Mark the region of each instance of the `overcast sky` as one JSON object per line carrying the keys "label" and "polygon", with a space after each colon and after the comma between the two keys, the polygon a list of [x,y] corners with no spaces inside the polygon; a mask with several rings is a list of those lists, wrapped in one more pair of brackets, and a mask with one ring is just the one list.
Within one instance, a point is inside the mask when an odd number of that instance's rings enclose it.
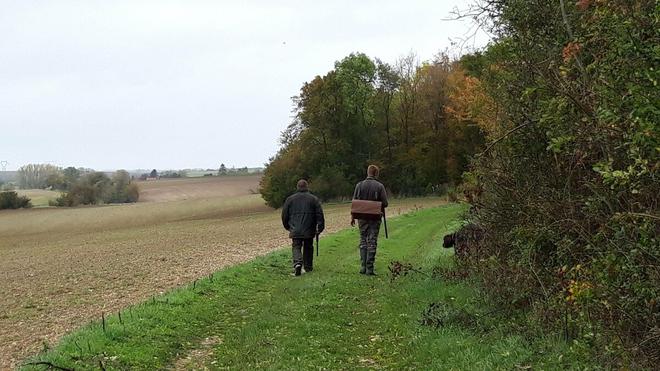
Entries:
{"label": "overcast sky", "polygon": [[[8,169],[15,169],[26,163],[50,163],[62,166],[84,166],[100,170],[150,168],[169,169],[228,166],[261,166],[277,151],[279,134],[291,121],[291,97],[297,95],[302,83],[333,68],[334,62],[353,52],[362,52],[390,63],[412,51],[423,61],[450,47],[450,40],[457,40],[467,35],[471,24],[445,20],[456,5],[463,7],[468,2],[455,0],[411,1],[191,1],[85,0],[71,1],[3,0],[0,15],[0,159],[9,161]],[[469,44],[483,45],[488,36],[481,34]]]}

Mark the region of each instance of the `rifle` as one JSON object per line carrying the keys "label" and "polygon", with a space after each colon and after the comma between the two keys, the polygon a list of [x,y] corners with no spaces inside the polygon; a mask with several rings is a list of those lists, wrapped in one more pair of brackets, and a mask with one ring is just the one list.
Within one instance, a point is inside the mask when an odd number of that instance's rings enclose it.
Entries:
{"label": "rifle", "polygon": [[316,254],[318,258],[319,255],[319,235],[320,234],[316,233]]}
{"label": "rifle", "polygon": [[384,226],[385,232],[385,236],[387,240],[388,237],[388,232],[386,218],[385,209],[383,209],[382,214]]}

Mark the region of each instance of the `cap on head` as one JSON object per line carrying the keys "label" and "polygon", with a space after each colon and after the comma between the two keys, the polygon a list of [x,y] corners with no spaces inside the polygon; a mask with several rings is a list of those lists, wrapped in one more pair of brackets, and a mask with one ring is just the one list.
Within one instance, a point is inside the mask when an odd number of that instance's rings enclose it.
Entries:
{"label": "cap on head", "polygon": [[378,177],[379,173],[379,168],[375,165],[369,165],[367,171],[367,176],[372,177]]}
{"label": "cap on head", "polygon": [[300,179],[297,183],[297,190],[308,190],[308,182],[304,179]]}

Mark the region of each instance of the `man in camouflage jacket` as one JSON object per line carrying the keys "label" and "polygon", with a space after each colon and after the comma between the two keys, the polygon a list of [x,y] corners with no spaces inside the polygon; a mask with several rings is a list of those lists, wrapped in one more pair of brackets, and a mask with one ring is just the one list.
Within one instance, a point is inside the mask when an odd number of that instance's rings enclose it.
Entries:
{"label": "man in camouflage jacket", "polygon": [[[361,267],[360,274],[375,275],[374,270],[377,242],[381,220],[371,220],[359,219],[358,224],[360,231],[360,246]],[[369,165],[367,172],[367,178],[357,184],[354,192],[353,199],[376,201],[381,201],[383,210],[388,206],[387,194],[384,185],[377,180],[379,173],[378,167],[374,165]],[[351,225],[355,226],[355,220],[351,219]]]}

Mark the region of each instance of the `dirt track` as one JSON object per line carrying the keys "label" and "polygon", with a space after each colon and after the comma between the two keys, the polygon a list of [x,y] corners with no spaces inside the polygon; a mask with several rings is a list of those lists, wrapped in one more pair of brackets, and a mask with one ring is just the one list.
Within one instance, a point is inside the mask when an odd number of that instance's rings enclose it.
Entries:
{"label": "dirt track", "polygon": [[[15,368],[23,358],[38,351],[43,343],[54,344],[59,337],[105,312],[112,312],[198,278],[223,267],[243,262],[288,244],[288,239],[280,224],[279,212],[265,207],[258,195],[224,198],[65,210],[32,210],[0,213],[0,369]],[[329,233],[348,226],[348,205],[325,205]],[[441,204],[441,199],[414,199],[392,202],[391,214],[395,215],[416,207]]]}

